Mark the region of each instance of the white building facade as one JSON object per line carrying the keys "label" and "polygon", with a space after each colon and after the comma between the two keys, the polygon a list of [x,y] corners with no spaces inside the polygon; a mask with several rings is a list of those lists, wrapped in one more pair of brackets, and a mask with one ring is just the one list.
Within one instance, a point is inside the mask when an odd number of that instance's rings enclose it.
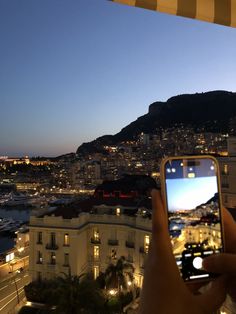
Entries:
{"label": "white building facade", "polygon": [[61,216],[45,216],[41,218],[35,217],[31,217],[30,222],[30,270],[33,280],[42,279],[49,279],[68,272],[70,267],[72,275],[79,275],[83,273],[93,272],[95,279],[100,272],[104,272],[110,263],[115,263],[119,257],[124,256],[126,261],[133,264],[135,270],[134,275],[136,285],[142,286],[144,264],[150,241],[151,231],[151,220],[147,218],[123,215],[121,210],[118,207],[114,215],[108,214],[101,214],[81,213],[78,218],[65,219]]}

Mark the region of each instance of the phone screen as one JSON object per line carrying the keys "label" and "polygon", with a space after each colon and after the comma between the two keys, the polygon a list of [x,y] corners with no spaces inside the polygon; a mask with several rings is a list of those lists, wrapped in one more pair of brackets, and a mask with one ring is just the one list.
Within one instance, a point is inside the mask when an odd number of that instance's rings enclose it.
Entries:
{"label": "phone screen", "polygon": [[223,248],[221,217],[218,186],[218,176],[217,174],[218,168],[214,160],[209,158],[191,159],[175,159],[167,161],[164,166],[167,204],[168,209],[169,229],[174,255],[182,276],[184,280],[190,280],[201,279],[214,276],[214,274],[209,274],[202,269],[202,262],[204,258],[212,254],[222,252]]}

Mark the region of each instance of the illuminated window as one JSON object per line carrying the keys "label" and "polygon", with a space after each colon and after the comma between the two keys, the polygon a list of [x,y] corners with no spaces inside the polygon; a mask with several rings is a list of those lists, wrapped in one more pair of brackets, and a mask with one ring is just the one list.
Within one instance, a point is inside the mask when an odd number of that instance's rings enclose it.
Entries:
{"label": "illuminated window", "polygon": [[120,208],[116,208],[116,215],[119,216],[120,214]]}
{"label": "illuminated window", "polygon": [[51,260],[50,261],[52,265],[55,265],[56,263],[56,256],[55,252],[51,252]]}
{"label": "illuminated window", "polygon": [[15,256],[14,253],[14,252],[7,254],[6,257],[6,262],[9,262],[13,260]]}
{"label": "illuminated window", "polygon": [[42,252],[38,251],[38,259],[39,263],[43,263],[43,259]]}
{"label": "illuminated window", "polygon": [[37,262],[38,264],[42,264],[43,262],[42,252],[38,251],[38,255]]}
{"label": "illuminated window", "polygon": [[150,241],[150,236],[149,235],[145,235],[144,240],[144,247],[145,253],[148,253]]}
{"label": "illuminated window", "polygon": [[116,260],[117,256],[117,253],[115,249],[112,249],[111,252],[111,258],[112,260]]}
{"label": "illuminated window", "polygon": [[215,238],[216,234],[215,230],[214,229],[213,232],[214,233],[212,233]]}
{"label": "illuminated window", "polygon": [[99,239],[99,230],[98,229],[94,229],[93,234],[94,240],[99,241],[100,237]]}
{"label": "illuminated window", "polygon": [[96,246],[95,244],[94,249],[94,258],[99,258],[99,252],[100,254],[99,250],[99,246]]}
{"label": "illuminated window", "polygon": [[96,280],[99,275],[99,266],[94,266],[94,280]]}
{"label": "illuminated window", "polygon": [[224,174],[226,174],[227,176],[228,172],[228,165],[226,164],[224,164],[224,171],[223,169]]}
{"label": "illuminated window", "polygon": [[64,246],[69,246],[69,234],[64,234]]}

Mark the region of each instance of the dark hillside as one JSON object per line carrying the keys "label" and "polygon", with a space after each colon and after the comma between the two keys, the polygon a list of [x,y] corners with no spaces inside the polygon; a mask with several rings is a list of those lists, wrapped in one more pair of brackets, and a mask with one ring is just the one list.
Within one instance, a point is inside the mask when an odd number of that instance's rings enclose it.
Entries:
{"label": "dark hillside", "polygon": [[109,145],[116,144],[125,140],[132,140],[139,134],[142,132],[147,133],[156,133],[162,127],[170,127],[176,124],[190,125],[194,127],[197,131],[202,129],[206,132],[228,132],[230,118],[236,117],[236,93],[224,91],[212,91],[212,92],[192,94],[186,94],[172,97],[165,102],[155,102],[149,106],[149,112],[123,128],[120,132],[114,135],[109,135],[103,136],[89,143],[84,143],[78,148],[77,153],[82,153],[103,152],[103,145]]}

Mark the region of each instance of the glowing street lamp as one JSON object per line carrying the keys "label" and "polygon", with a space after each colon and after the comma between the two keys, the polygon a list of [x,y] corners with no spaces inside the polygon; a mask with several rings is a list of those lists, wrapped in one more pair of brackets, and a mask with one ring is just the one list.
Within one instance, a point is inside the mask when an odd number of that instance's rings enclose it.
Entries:
{"label": "glowing street lamp", "polygon": [[117,290],[113,289],[111,289],[110,288],[109,293],[111,296],[115,296],[117,294]]}

